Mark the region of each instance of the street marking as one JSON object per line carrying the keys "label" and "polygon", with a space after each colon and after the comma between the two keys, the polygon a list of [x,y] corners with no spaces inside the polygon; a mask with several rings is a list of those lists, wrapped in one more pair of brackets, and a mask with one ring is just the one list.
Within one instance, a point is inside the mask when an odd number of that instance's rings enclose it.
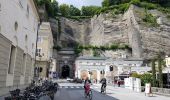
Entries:
{"label": "street marking", "polygon": [[70,88],[74,88],[72,85]]}
{"label": "street marking", "polygon": [[66,85],[65,88],[68,88]]}
{"label": "street marking", "polygon": [[76,88],[81,88],[77,86]]}

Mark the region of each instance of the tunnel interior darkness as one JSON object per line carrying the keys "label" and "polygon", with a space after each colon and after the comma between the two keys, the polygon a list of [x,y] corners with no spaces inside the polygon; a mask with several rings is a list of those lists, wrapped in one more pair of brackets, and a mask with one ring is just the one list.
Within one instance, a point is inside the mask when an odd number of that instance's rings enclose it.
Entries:
{"label": "tunnel interior darkness", "polygon": [[70,71],[70,69],[68,65],[64,65],[62,68],[62,77],[65,78],[69,77]]}

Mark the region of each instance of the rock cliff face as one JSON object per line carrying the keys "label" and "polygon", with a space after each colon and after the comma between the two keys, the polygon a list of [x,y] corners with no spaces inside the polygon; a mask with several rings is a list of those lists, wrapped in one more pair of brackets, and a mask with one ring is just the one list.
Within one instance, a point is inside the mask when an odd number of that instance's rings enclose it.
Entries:
{"label": "rock cliff face", "polygon": [[78,42],[83,45],[89,45],[87,44],[99,46],[104,45],[109,45],[113,43],[127,44],[128,45],[133,48],[132,49],[132,53],[130,52],[118,50],[113,52],[114,51],[110,51],[102,52],[100,53],[105,56],[110,55],[115,56],[115,54],[119,55],[120,56],[126,55],[130,57],[130,56],[138,58],[150,59],[157,55],[159,52],[163,52],[168,55],[170,54],[170,19],[167,18],[166,15],[160,12],[155,10],[153,11],[148,11],[154,16],[157,18],[157,23],[160,25],[157,27],[151,27],[146,25],[143,22],[142,18],[143,18],[142,14],[144,13],[144,9],[136,7],[137,6],[131,6],[128,11],[123,14],[113,16],[111,13],[97,15],[90,19],[88,19],[81,21],[76,21],[71,19],[61,18],[61,27],[62,33],[60,37],[60,40],[65,41],[67,38],[68,40]]}

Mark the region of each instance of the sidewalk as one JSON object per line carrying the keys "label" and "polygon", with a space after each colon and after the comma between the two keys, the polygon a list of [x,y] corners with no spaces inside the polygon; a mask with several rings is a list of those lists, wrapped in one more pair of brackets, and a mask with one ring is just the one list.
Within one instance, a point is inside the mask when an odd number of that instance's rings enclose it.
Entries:
{"label": "sidewalk", "polygon": [[[170,100],[170,97],[162,96],[154,94],[152,94],[154,95],[150,97],[146,96],[145,95],[145,94],[141,92],[142,93],[138,93],[128,89],[121,87],[107,86],[107,87],[106,91],[107,95],[111,96],[120,100]],[[101,85],[102,84],[94,84],[94,86],[96,86],[100,87]],[[95,90],[100,91],[100,88]]]}

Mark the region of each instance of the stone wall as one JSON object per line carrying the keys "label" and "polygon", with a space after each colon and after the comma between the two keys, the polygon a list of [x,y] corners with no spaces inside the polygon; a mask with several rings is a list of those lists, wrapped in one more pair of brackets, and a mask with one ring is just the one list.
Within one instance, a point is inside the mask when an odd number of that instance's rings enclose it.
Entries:
{"label": "stone wall", "polygon": [[[62,18],[61,23],[62,21],[62,35],[64,32],[64,35],[60,37],[64,40],[66,40],[66,37],[76,41],[77,42],[81,44],[101,46],[102,45],[110,45],[114,43],[126,44],[132,47],[132,52],[133,53],[129,54],[131,52],[124,53],[127,55],[131,55],[132,57],[148,59],[155,57],[159,52],[163,52],[167,55],[169,55],[170,53],[170,43],[169,45],[170,39],[170,20],[166,18],[166,14],[164,14],[157,10],[149,11],[154,16],[157,18],[157,22],[159,25],[158,27],[148,26],[143,20],[145,12],[146,11],[142,8],[137,7],[132,5],[129,9],[128,11],[123,14],[118,15],[114,16],[110,13],[97,15],[90,19],[89,20],[77,21],[70,19]],[[108,56],[108,52],[102,52],[104,56]],[[118,51],[113,51],[109,54],[113,54]]]}
{"label": "stone wall", "polygon": [[8,64],[9,62],[8,63],[10,55],[11,42],[4,37],[0,34],[0,88],[6,86],[6,80],[8,68]]}
{"label": "stone wall", "polygon": [[14,76],[13,85],[15,86],[20,85],[20,83],[21,79],[20,81],[21,73],[24,73],[20,71],[22,71],[21,68],[21,67],[25,67],[23,65],[23,56],[24,52],[21,48],[17,47],[16,61],[15,63]]}

